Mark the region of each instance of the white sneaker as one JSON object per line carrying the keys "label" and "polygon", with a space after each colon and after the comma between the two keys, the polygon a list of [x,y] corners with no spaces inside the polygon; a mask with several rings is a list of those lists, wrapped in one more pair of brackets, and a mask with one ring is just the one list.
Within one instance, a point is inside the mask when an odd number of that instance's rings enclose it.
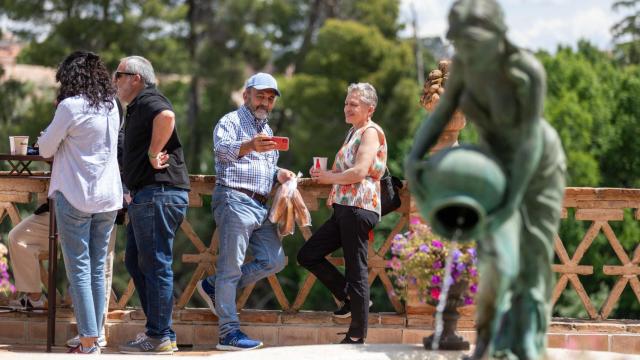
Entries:
{"label": "white sneaker", "polygon": [[[66,346],[72,348],[76,347],[81,344],[79,335],[76,335],[76,336],[66,341]],[[105,347],[107,346],[107,342],[104,336],[101,335],[97,340],[96,343],[97,343],[99,347]]]}
{"label": "white sneaker", "polygon": [[43,310],[47,309],[47,300],[45,296],[41,293],[39,300],[34,300],[30,299],[26,293],[24,293],[17,299],[9,301],[9,307],[15,310],[31,311],[34,310]]}

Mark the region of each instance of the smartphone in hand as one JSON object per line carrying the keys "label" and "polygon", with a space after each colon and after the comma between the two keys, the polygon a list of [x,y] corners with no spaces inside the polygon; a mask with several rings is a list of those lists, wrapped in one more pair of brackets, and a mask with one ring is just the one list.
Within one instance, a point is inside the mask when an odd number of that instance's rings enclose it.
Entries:
{"label": "smartphone in hand", "polygon": [[289,147],[289,138],[286,137],[275,136],[271,137],[271,141],[274,141],[276,144],[276,150],[283,151],[288,151]]}

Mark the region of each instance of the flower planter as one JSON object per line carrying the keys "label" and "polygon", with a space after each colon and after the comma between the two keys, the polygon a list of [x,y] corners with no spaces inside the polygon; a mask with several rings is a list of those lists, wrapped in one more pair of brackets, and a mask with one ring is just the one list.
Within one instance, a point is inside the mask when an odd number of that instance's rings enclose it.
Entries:
{"label": "flower planter", "polygon": [[[464,306],[464,300],[463,295],[469,285],[465,280],[454,284],[450,287],[444,310],[442,314],[443,330],[438,342],[437,350],[468,350],[470,346],[469,342],[465,340],[456,333],[458,320],[460,317],[458,310],[459,307]],[[433,346],[433,340],[435,336],[435,330],[433,335],[423,338],[423,344],[426,350],[436,350]],[[429,301],[430,305],[437,306],[436,301]],[[434,323],[434,327],[438,325]]]}

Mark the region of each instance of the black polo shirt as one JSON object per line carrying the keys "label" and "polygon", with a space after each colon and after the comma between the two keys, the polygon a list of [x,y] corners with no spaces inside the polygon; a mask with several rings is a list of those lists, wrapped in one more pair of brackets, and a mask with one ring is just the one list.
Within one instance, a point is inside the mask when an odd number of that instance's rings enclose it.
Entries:
{"label": "black polo shirt", "polygon": [[151,184],[165,184],[189,190],[190,186],[187,168],[184,159],[183,150],[175,127],[172,134],[164,148],[170,156],[168,161],[169,167],[162,169],[154,169],[149,162],[148,152],[152,137],[153,121],[158,114],[165,110],[174,110],[168,99],[158,91],[155,86],[146,86],[128,106],[124,128],[123,177],[125,184],[129,189],[134,191]]}

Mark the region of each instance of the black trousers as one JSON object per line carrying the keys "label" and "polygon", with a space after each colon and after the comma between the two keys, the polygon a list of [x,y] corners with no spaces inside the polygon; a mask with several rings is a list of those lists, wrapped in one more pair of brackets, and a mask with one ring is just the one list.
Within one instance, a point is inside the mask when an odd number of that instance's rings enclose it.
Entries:
{"label": "black trousers", "polygon": [[[365,338],[367,332],[369,305],[368,264],[368,237],[369,233],[379,221],[379,216],[374,212],[355,207],[333,204],[334,211],[332,217],[320,227],[299,251],[297,257],[298,263],[314,274],[333,294],[337,299],[343,301],[350,298],[352,320],[347,335],[356,338]],[[325,257],[341,247],[343,248],[345,264],[345,275],[339,272]]]}

